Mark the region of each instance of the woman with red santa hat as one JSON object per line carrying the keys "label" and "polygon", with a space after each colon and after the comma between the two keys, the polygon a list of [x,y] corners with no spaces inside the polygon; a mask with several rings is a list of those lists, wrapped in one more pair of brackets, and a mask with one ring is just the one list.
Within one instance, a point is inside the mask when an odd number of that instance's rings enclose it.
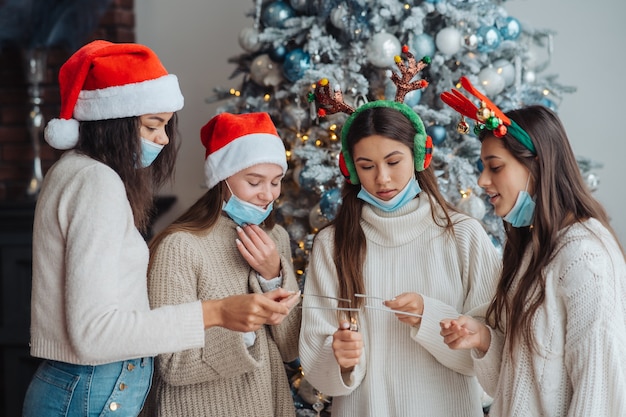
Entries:
{"label": "woman with red santa hat", "polygon": [[117,415],[136,416],[142,407],[150,386],[153,370],[153,355],[201,347],[205,345],[205,329],[216,326],[244,332],[255,331],[266,323],[278,324],[287,316],[296,297],[282,288],[263,294],[234,295],[223,299],[201,300],[150,309],[146,282],[149,252],[141,232],[146,231],[155,191],[172,173],[176,158],[176,112],[183,107],[183,99],[176,76],[168,73],[152,50],[140,44],[116,44],[105,41],[93,41],[75,52],[60,69],[61,117],[50,121],[45,132],[46,141],[55,148],[68,150],[47,173],[37,202],[33,230],[33,268],[30,355],[44,359],[27,390],[23,416],[102,416],[112,412]]}

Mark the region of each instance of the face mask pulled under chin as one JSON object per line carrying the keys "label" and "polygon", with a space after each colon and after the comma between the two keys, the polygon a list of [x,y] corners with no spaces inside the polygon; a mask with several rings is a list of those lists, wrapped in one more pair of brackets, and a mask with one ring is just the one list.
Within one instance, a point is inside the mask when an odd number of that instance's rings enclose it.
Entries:
{"label": "face mask pulled under chin", "polygon": [[503,220],[507,221],[512,226],[517,228],[531,226],[534,215],[536,205],[534,200],[527,191],[530,178],[530,175],[525,190],[519,192],[515,204],[508,214],[503,217]]}
{"label": "face mask pulled under chin", "polygon": [[[231,190],[231,195],[228,202],[222,204],[222,209],[237,225],[242,226],[249,224],[260,225],[269,215],[273,208],[273,201],[266,208],[262,208],[242,200],[237,197]],[[230,186],[225,182],[227,186],[230,191]]]}
{"label": "face mask pulled under chin", "polygon": [[386,212],[392,212],[402,207],[417,196],[421,191],[417,180],[414,175],[413,177],[401,191],[395,196],[389,200],[383,200],[371,194],[362,185],[357,197],[360,199]]}

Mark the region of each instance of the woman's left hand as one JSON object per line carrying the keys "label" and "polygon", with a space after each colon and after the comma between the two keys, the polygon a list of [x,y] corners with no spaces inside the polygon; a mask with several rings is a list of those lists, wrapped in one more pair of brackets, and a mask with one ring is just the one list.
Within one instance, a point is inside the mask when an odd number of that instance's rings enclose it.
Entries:
{"label": "woman's left hand", "polygon": [[[423,314],[424,304],[421,294],[409,292],[410,293],[402,293],[391,300],[383,301],[385,306],[393,310],[416,314],[421,316]],[[399,313],[395,313],[397,318],[402,322],[415,327],[421,323],[421,317],[410,316]]]}
{"label": "woman's left hand", "polygon": [[236,241],[237,247],[240,252],[249,265],[264,278],[271,279],[279,276],[280,270],[280,258],[274,241],[258,225],[247,225],[243,227],[237,227],[237,232],[239,237]]}

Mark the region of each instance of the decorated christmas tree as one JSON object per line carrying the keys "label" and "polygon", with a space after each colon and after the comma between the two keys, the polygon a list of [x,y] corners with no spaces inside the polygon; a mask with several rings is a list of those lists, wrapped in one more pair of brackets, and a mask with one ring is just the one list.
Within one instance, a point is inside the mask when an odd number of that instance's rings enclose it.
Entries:
{"label": "decorated christmas tree", "polygon": [[[346,115],[340,113],[324,116],[311,96],[321,79],[343,92],[343,100],[352,107],[377,99],[394,99],[396,87],[389,76],[399,70],[395,60],[405,61],[402,49],[404,45],[417,59],[429,63],[416,77],[428,81],[427,88],[410,92],[403,100],[421,116],[434,143],[433,164],[442,193],[461,210],[481,220],[496,246],[501,246],[503,238],[502,223],[493,211],[477,181],[482,168],[479,158],[480,144],[471,125],[466,133],[458,133],[459,115],[440,101],[440,93],[459,87],[460,76],[465,76],[504,111],[531,104],[541,104],[556,110],[564,94],[575,90],[557,83],[556,76],[542,74],[550,62],[553,32],[528,28],[506,10],[501,0],[257,0],[249,15],[254,21],[240,32],[239,43],[245,52],[230,59],[237,67],[232,77],[243,75],[241,85],[217,88],[209,101],[224,100],[218,110],[236,113],[263,111],[271,115],[287,148],[290,168],[283,182],[283,195],[275,205],[280,221],[291,235],[296,270],[304,283],[308,255],[315,233],[333,219],[340,203],[340,189],[344,181],[337,164],[340,147],[339,135]],[[295,372],[293,383],[299,416],[316,415],[331,402],[307,384],[306,380]],[[592,161],[579,160],[581,168],[592,188],[596,186]]]}

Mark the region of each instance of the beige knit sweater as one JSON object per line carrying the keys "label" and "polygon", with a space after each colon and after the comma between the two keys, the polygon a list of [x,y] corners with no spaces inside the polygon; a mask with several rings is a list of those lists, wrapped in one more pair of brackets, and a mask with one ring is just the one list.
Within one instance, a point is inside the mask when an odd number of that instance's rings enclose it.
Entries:
{"label": "beige knit sweater", "polygon": [[[253,346],[247,349],[242,333],[216,327],[206,330],[205,347],[157,356],[153,386],[142,415],[182,417],[207,416],[255,416],[260,417],[295,416],[295,410],[283,363],[296,359],[301,315],[299,308],[294,308],[288,317],[278,326],[266,326],[256,331],[256,339]],[[177,304],[199,299],[219,299],[237,294],[262,293],[256,274],[236,249],[236,223],[222,215],[215,226],[203,237],[184,232],[178,232],[166,237],[156,250],[148,284],[151,305],[155,307],[167,304]],[[283,287],[289,290],[299,290],[291,261],[289,238],[285,230],[277,225],[268,234],[276,243],[281,259]]]}

